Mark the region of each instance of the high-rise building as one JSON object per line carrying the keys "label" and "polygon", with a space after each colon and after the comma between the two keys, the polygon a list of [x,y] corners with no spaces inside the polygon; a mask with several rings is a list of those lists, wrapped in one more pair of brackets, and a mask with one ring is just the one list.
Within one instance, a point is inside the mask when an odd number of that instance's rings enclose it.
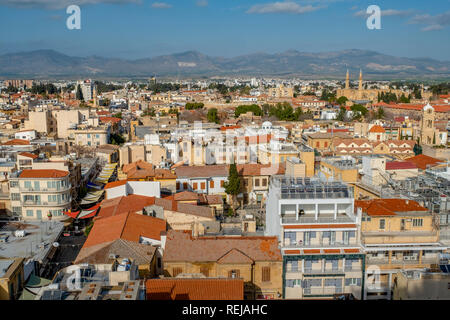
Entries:
{"label": "high-rise building", "polygon": [[361,248],[359,235],[360,217],[354,216],[354,202],[352,188],[340,182],[330,182],[326,183],[314,178],[296,178],[285,176],[273,176],[270,184],[266,210],[266,235],[277,236],[280,244],[283,258],[283,297],[287,299],[331,298],[336,295],[351,294],[358,299],[363,298],[365,259]]}

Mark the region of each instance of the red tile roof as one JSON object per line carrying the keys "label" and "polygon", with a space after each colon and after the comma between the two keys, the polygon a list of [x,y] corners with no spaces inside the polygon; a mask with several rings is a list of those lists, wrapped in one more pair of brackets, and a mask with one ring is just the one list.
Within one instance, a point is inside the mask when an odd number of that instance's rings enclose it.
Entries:
{"label": "red tile roof", "polygon": [[394,216],[403,212],[414,212],[421,211],[427,214],[428,210],[420,205],[415,201],[403,199],[374,199],[372,200],[355,200],[355,208],[361,208],[363,212],[370,216]]}
{"label": "red tile roof", "polygon": [[439,164],[443,162],[442,160],[428,156],[421,154],[407,159],[406,158],[407,161],[415,163],[417,167],[423,170],[427,169],[427,166],[434,166]]}
{"label": "red tile roof", "polygon": [[28,140],[18,139],[14,139],[10,140],[4,143],[3,145],[30,145],[30,142]]}
{"label": "red tile roof", "polygon": [[393,170],[412,169],[417,169],[417,167],[415,163],[414,162],[406,161],[392,161],[390,162],[386,162],[386,165],[385,170]]}
{"label": "red tile roof", "polygon": [[106,184],[104,188],[105,190],[108,189],[124,185],[127,183],[127,180],[120,180],[118,181],[110,182]]}
{"label": "red tile roof", "polygon": [[150,197],[132,194],[131,195],[113,198],[113,199],[102,200],[100,210],[96,218],[97,219],[118,215],[124,214],[130,212],[136,212],[141,211],[144,207],[155,204],[155,197]]}
{"label": "red tile roof", "polygon": [[192,237],[190,233],[181,231],[169,230],[167,236],[164,257],[164,261],[181,262],[218,262],[223,257],[228,254],[233,256],[229,258],[235,263],[249,263],[249,261],[282,261],[281,251],[278,246],[278,237]]}
{"label": "red tile roof", "polygon": [[374,127],[373,125],[369,131],[369,133],[385,133],[385,129],[382,127],[378,125],[374,125]]}
{"label": "red tile roof", "polygon": [[108,123],[109,122],[113,123],[117,123],[121,122],[121,119],[119,118],[114,117],[102,116],[103,117],[99,117],[99,121],[102,122]]}
{"label": "red tile roof", "polygon": [[140,243],[140,236],[156,240],[161,240],[161,232],[165,232],[167,228],[165,220],[157,218],[129,212],[129,213],[100,219],[96,219],[87,239],[83,246],[85,248],[112,241],[119,239]]}
{"label": "red tile roof", "polygon": [[243,279],[184,279],[171,278],[167,279],[150,279],[146,281],[146,290],[147,300],[243,300],[244,292],[244,286]]}
{"label": "red tile roof", "polygon": [[33,154],[28,152],[22,152],[18,154],[21,156],[22,156],[34,159],[38,158],[38,155]]}
{"label": "red tile roof", "polygon": [[70,174],[68,171],[57,170],[53,169],[26,169],[21,172],[19,178],[61,178],[66,176]]}

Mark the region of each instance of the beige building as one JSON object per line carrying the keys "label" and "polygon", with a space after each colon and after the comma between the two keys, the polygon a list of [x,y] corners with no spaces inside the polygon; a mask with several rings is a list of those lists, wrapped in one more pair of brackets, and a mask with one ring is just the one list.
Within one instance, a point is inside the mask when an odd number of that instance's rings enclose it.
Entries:
{"label": "beige building", "polygon": [[10,194],[12,211],[14,215],[19,216],[26,220],[46,220],[50,218],[58,220],[65,218],[63,211],[70,209],[72,200],[71,193],[72,188],[70,182],[69,172],[55,169],[41,169],[37,170],[24,170],[10,177]]}
{"label": "beige building", "polygon": [[229,278],[242,278],[244,282],[244,299],[280,299],[282,292],[282,259],[277,237],[193,237],[187,232],[170,230],[167,234],[164,256],[164,276],[176,277],[185,274],[202,274],[208,278],[224,277]]}
{"label": "beige building", "polygon": [[375,199],[364,201],[355,201],[355,208],[362,215],[361,230],[361,240],[366,256],[366,283],[365,298],[370,299],[388,299],[392,298],[393,279],[399,270],[420,270],[439,263],[439,255],[447,248],[439,242],[439,226],[434,215],[415,201],[402,199]]}
{"label": "beige building", "polygon": [[167,152],[166,148],[161,145],[141,144],[133,144],[122,146],[119,150],[119,165],[121,166],[125,165],[139,161],[144,161],[159,167],[161,163],[167,160]]}
{"label": "beige building", "polygon": [[282,84],[275,88],[269,88],[268,92],[268,96],[271,98],[293,98],[294,94],[294,89],[291,87],[286,87]]}
{"label": "beige building", "polygon": [[23,289],[24,281],[24,273],[23,266],[24,258],[16,258],[14,259],[0,259],[0,300],[16,300],[18,297],[18,293]]}
{"label": "beige building", "polygon": [[450,273],[434,272],[412,271],[398,271],[394,278],[393,295],[393,300],[450,300],[450,292],[449,288],[450,278]]}
{"label": "beige building", "polygon": [[76,129],[68,129],[68,137],[74,140],[74,144],[79,146],[96,147],[102,145],[108,144],[110,135],[110,126],[103,126],[93,127],[87,126],[85,127],[80,127]]}

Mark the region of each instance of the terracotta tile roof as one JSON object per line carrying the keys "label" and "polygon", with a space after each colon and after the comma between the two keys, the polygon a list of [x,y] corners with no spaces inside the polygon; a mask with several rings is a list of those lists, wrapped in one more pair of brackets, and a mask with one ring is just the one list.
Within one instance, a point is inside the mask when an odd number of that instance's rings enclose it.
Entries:
{"label": "terracotta tile roof", "polygon": [[207,165],[205,166],[182,166],[175,169],[175,172],[178,178],[185,178],[206,177],[216,177],[223,176],[228,177],[229,167],[228,165]]}
{"label": "terracotta tile roof", "polygon": [[135,169],[139,170],[144,169],[153,170],[153,165],[147,162],[142,160],[138,160],[138,161],[128,164],[123,165],[122,170],[124,173],[128,173],[130,170]]}
{"label": "terracotta tile roof", "polygon": [[218,279],[204,278],[196,279],[169,278],[167,279],[150,279],[146,281],[146,290],[147,300],[243,300],[244,294],[244,284],[243,279]]}
{"label": "terracotta tile roof", "polygon": [[118,181],[110,182],[106,184],[104,188],[105,190],[108,189],[120,186],[127,184],[128,181],[126,180],[120,180]]}
{"label": "terracotta tile roof", "polygon": [[427,169],[427,166],[434,166],[439,164],[443,162],[442,160],[428,156],[421,154],[407,159],[406,158],[407,161],[415,163],[417,167],[423,170]]}
{"label": "terracotta tile roof", "polygon": [[28,140],[18,139],[14,139],[10,140],[4,143],[3,145],[30,145],[30,142]]}
{"label": "terracotta tile roof", "polygon": [[117,123],[121,122],[121,119],[119,118],[114,117],[102,116],[103,117],[99,117],[99,121],[102,122],[107,123],[111,122],[109,123]]}
{"label": "terracotta tile roof", "polygon": [[182,191],[184,192],[175,193],[177,194],[173,195],[173,199],[176,201],[182,201],[199,200],[199,194],[194,192],[186,191]]}
{"label": "terracotta tile roof", "polygon": [[22,156],[34,159],[38,158],[38,155],[33,154],[28,152],[22,152],[18,154],[21,156]]}
{"label": "terracotta tile roof", "polygon": [[237,170],[239,174],[239,175],[246,176],[263,176],[280,175],[285,173],[285,167],[280,165],[281,166],[277,166],[269,164],[265,165],[261,164],[245,164],[241,165],[237,165]]}
{"label": "terracotta tile roof", "polygon": [[393,170],[412,169],[417,169],[417,167],[415,163],[414,162],[406,161],[389,161],[391,162],[386,162],[386,165],[385,170]]}
{"label": "terracotta tile roof", "polygon": [[163,232],[167,229],[165,220],[157,218],[129,212],[130,213],[100,219],[96,219],[87,239],[83,246],[84,249],[90,247],[120,239],[140,243],[140,236],[156,240],[161,240],[161,232]]}
{"label": "terracotta tile roof", "polygon": [[369,133],[385,133],[385,129],[382,127],[378,125],[374,125],[374,127],[373,125],[369,131]]}
{"label": "terracotta tile roof", "polygon": [[155,204],[155,197],[150,197],[132,194],[131,195],[113,198],[114,199],[106,199],[101,202],[101,206],[98,214],[96,219],[118,215],[124,214],[130,212],[136,212],[141,211],[144,207]]}
{"label": "terracotta tile roof", "polygon": [[415,212],[420,211],[424,212],[424,214],[428,212],[428,209],[419,205],[416,201],[403,199],[375,199],[371,200],[355,200],[355,208],[361,208],[363,212],[370,216],[391,216],[400,215],[405,212]]}
{"label": "terracotta tile roof", "polygon": [[157,248],[147,244],[143,244],[121,239],[118,239],[113,241],[101,243],[90,247],[83,247],[80,251],[75,261],[76,264],[82,263],[101,264],[111,262],[110,256],[111,254],[118,255],[118,259],[125,258],[132,259],[138,265],[147,265],[151,263],[156,252]]}
{"label": "terracotta tile roof", "polygon": [[70,173],[67,171],[58,170],[54,169],[26,169],[21,172],[19,178],[61,178],[66,176]]}
{"label": "terracotta tile roof", "polygon": [[254,263],[253,259],[252,259],[245,254],[239,250],[234,248],[235,249],[233,249],[229,251],[216,261],[220,264],[250,264]]}
{"label": "terracotta tile roof", "polygon": [[236,250],[230,257],[231,260],[238,258],[238,252],[254,261],[282,261],[281,251],[278,246],[278,241],[277,237],[199,237],[193,238],[190,233],[181,231],[169,230],[167,234],[166,244],[164,257],[165,261],[180,262],[216,262],[226,255],[229,251]]}

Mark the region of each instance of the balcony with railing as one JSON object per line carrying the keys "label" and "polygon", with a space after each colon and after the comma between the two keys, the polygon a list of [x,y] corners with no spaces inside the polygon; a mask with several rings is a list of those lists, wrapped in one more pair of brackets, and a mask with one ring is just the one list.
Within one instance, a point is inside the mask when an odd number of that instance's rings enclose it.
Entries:
{"label": "balcony with railing", "polygon": [[316,287],[304,288],[303,290],[303,294],[304,296],[313,295],[323,295],[325,296],[343,293],[343,288],[341,287],[333,287],[329,286],[331,287]]}
{"label": "balcony with railing", "polygon": [[22,186],[19,188],[21,193],[59,193],[63,192],[68,191],[71,189],[71,186],[64,186],[57,188],[42,188],[26,187]]}
{"label": "balcony with railing", "polygon": [[326,223],[355,223],[355,220],[348,216],[344,214],[339,214],[335,219],[333,215],[325,215],[319,214],[316,219],[315,215],[307,215],[299,216],[297,219],[295,215],[290,214],[286,214],[282,216],[282,224],[295,224]]}

